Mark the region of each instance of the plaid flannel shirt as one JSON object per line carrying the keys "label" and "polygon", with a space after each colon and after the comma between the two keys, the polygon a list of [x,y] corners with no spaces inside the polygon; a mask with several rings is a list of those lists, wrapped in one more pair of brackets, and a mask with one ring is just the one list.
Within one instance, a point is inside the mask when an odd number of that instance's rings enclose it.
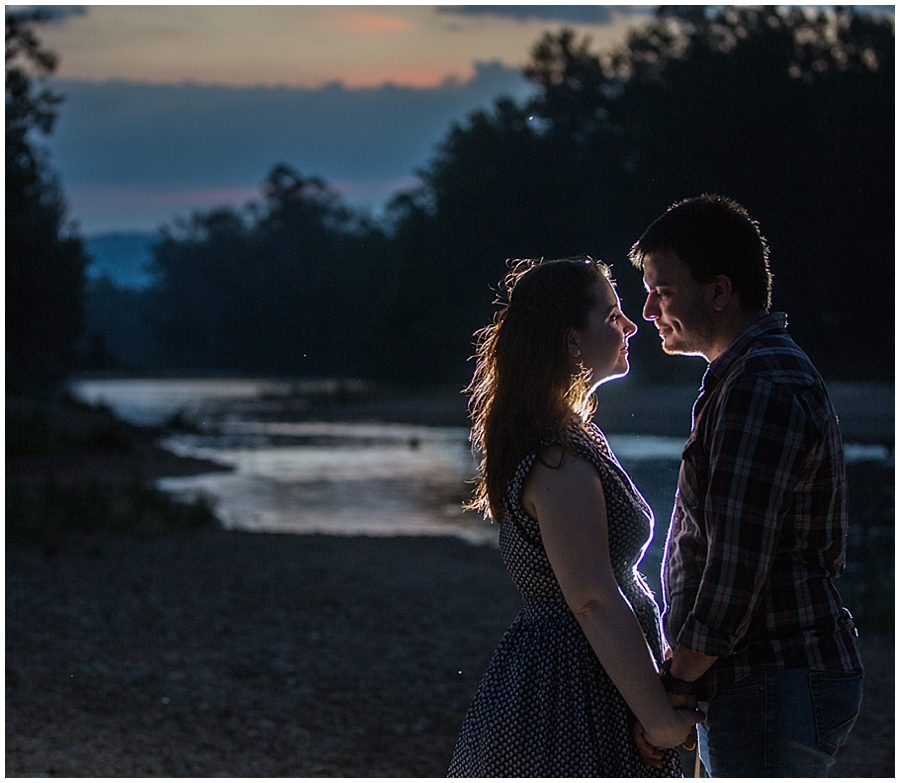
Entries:
{"label": "plaid flannel shirt", "polygon": [[670,642],[719,658],[710,671],[711,687],[722,687],[753,672],[790,668],[861,674],[856,630],[834,584],[844,565],[848,515],[844,459],[838,421],[821,378],[805,353],[788,336],[784,313],[770,313],[754,322],[709,366],[693,414],[692,433],[684,449],[675,503],[663,565],[666,633]]}

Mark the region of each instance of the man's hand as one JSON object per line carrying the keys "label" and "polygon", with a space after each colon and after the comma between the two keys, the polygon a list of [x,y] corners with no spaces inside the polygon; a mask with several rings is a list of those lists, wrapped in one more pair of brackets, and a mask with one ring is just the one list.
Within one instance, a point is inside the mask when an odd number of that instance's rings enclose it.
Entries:
{"label": "man's hand", "polygon": [[[679,695],[669,693],[668,696],[674,708],[684,707],[696,709],[698,701],[695,696]],[[682,745],[684,749],[690,751],[695,749],[697,745],[697,740],[696,729],[693,729],[685,739]]]}
{"label": "man's hand", "polygon": [[[679,644],[672,654],[671,675],[680,679],[692,682],[704,676],[718,658],[693,651]],[[675,708],[684,707],[696,709],[698,700],[696,696],[669,694],[670,701]],[[693,728],[682,744],[686,750],[694,750],[697,746],[697,731]]]}

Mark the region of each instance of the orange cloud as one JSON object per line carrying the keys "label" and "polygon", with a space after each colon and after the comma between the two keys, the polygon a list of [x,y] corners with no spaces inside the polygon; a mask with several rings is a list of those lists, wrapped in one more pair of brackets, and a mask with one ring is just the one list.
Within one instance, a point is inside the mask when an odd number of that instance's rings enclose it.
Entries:
{"label": "orange cloud", "polygon": [[376,88],[388,83],[403,87],[424,88],[436,88],[450,81],[460,82],[464,83],[472,78],[475,72],[473,67],[455,68],[439,65],[392,65],[374,66],[345,64],[338,81],[349,89],[370,87]]}
{"label": "orange cloud", "polygon": [[323,26],[330,31],[339,34],[377,34],[403,32],[410,32],[416,30],[417,26],[412,20],[408,19],[363,11],[351,10],[342,10],[336,12],[324,20]]}

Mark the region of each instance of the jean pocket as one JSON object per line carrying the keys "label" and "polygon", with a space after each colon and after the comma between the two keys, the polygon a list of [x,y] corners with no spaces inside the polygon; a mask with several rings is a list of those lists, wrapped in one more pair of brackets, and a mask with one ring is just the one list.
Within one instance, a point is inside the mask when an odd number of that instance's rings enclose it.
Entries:
{"label": "jean pocket", "polygon": [[832,755],[845,743],[858,717],[862,698],[863,678],[858,675],[843,675],[821,672],[809,672],[810,689],[814,704],[817,742],[820,749]]}

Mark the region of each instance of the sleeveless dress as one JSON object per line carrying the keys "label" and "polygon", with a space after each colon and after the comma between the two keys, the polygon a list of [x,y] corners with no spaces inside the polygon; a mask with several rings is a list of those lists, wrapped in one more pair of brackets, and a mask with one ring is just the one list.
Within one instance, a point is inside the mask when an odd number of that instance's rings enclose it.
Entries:
{"label": "sleeveless dress", "polygon": [[[565,600],[542,543],[538,522],[524,511],[521,498],[524,482],[537,456],[533,451],[520,464],[504,498],[504,520],[499,530],[502,558],[525,603],[497,648],[466,715],[449,768],[448,777],[681,777],[681,769],[677,750],[667,750],[661,770],[644,767],[631,735],[634,717],[597,658]],[[606,497],[611,560],[617,583],[633,609],[657,663],[662,661],[662,636],[658,608],[645,579],[636,569],[652,536],[653,513],[613,455],[604,435],[593,423],[573,425],[569,432],[571,449],[597,468]]]}

